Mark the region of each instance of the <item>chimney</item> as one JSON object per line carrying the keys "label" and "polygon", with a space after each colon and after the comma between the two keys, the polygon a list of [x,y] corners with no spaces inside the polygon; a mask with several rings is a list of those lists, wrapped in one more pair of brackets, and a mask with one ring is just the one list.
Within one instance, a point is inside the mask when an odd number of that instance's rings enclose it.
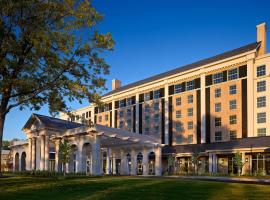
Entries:
{"label": "chimney", "polygon": [[261,45],[258,52],[258,56],[266,54],[266,32],[267,26],[266,28],[266,23],[262,23],[256,26],[257,30],[257,42],[261,42]]}
{"label": "chimney", "polygon": [[121,81],[116,79],[113,79],[112,82],[112,90],[114,90],[120,87],[121,87]]}

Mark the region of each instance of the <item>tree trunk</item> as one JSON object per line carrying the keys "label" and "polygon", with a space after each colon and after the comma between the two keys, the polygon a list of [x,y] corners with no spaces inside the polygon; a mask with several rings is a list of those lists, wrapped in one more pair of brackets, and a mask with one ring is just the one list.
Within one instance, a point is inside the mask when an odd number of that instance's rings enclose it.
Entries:
{"label": "tree trunk", "polygon": [[2,175],[2,147],[3,133],[4,129],[5,117],[7,116],[3,115],[0,115],[0,178]]}

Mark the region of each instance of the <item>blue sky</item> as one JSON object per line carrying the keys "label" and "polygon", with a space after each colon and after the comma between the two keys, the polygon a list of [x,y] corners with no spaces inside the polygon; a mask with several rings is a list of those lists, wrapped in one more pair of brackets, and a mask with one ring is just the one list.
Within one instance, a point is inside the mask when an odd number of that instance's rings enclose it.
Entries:
{"label": "blue sky", "polygon": [[[111,68],[111,72],[107,79],[107,86],[110,91],[111,87],[111,80],[114,78],[120,79],[124,85],[174,68],[233,49],[252,42],[256,41],[256,25],[262,22],[266,22],[270,27],[270,1],[254,0],[243,0],[239,1],[233,0],[216,1],[166,0],[94,0],[94,5],[105,17],[103,22],[99,25],[99,29],[104,32],[111,32],[116,43],[114,51],[106,54],[106,59]],[[4,132],[4,139],[21,138],[25,138],[25,135],[20,131],[33,111],[26,110],[20,111],[16,109],[10,112],[7,117]],[[76,102],[71,103],[73,108],[79,108],[88,105],[86,101],[81,105]],[[48,115],[48,109],[46,106],[36,113]]]}

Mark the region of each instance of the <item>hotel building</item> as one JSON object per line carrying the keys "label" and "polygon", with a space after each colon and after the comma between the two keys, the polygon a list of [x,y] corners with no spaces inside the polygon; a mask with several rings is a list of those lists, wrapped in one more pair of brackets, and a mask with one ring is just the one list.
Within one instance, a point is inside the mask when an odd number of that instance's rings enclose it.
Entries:
{"label": "hotel building", "polygon": [[[68,168],[69,172],[83,172],[95,174],[119,174],[146,175],[151,174],[160,175],[167,172],[179,174],[184,173],[192,173],[194,169],[193,157],[198,159],[198,173],[220,173],[224,174],[237,172],[233,159],[236,152],[241,152],[242,160],[245,164],[242,170],[242,174],[270,174],[270,55],[266,51],[266,23],[257,25],[257,41],[233,50],[144,79],[127,85],[121,86],[120,80],[112,79],[112,90],[101,97],[105,106],[100,107],[93,105],[74,111],[72,118],[62,112],[59,119],[33,114],[23,129],[29,141],[19,146],[14,145],[14,170],[21,169],[20,153],[29,152],[28,160],[24,169],[54,170],[61,171],[63,167],[59,163],[58,148],[60,139],[64,137],[69,139],[74,148]],[[90,128],[82,124],[87,121],[93,122],[94,126]]]}

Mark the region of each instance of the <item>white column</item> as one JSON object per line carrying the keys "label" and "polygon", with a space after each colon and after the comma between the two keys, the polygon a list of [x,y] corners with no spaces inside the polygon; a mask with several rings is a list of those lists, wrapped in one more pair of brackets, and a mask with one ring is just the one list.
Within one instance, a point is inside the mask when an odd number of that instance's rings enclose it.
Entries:
{"label": "white column", "polygon": [[201,94],[200,105],[201,103],[201,143],[206,143],[206,113],[205,96],[205,74],[202,74],[200,77]]}
{"label": "white column", "polygon": [[213,173],[213,155],[211,154],[209,154],[209,163],[208,161],[209,165],[208,163],[209,169],[209,173]]}
{"label": "white column", "polygon": [[113,99],[112,104],[112,127],[115,128],[115,102]]}
{"label": "white column", "polygon": [[76,173],[78,173],[82,172],[82,163],[83,165],[82,160],[83,144],[84,142],[82,138],[80,138],[79,141],[77,148],[76,157]]}
{"label": "white column", "polygon": [[247,61],[247,127],[247,136],[249,137],[253,137],[255,132],[254,131],[254,124],[256,121],[254,117],[254,59],[255,55],[246,56],[248,57],[246,58],[250,60]]}
{"label": "white column", "polygon": [[242,175],[246,174],[246,167],[244,163],[245,163],[245,152],[241,152],[242,160],[243,165],[244,164],[242,168]]}
{"label": "white column", "polygon": [[137,152],[133,149],[132,148],[131,155],[131,175],[137,175]]}
{"label": "white column", "polygon": [[135,98],[136,104],[136,133],[139,133],[139,93],[136,93],[136,100]]}
{"label": "white column", "polygon": [[162,151],[161,147],[156,147],[155,152],[155,175],[157,176],[161,176],[162,174]]}
{"label": "white column", "polygon": [[17,171],[15,170],[16,166],[16,152],[17,154],[16,150],[13,154],[13,172]]}
{"label": "white column", "polygon": [[107,174],[111,174],[111,165],[110,161],[111,153],[111,149],[109,148],[107,148],[107,158],[106,159],[107,167],[106,172],[107,170]]}
{"label": "white column", "polygon": [[101,152],[100,147],[100,140],[99,136],[95,135],[94,137],[95,137],[93,142],[92,145],[92,175],[101,175],[101,161],[100,150]]}
{"label": "white column", "polygon": [[168,84],[165,84],[164,94],[165,106],[165,139],[164,143],[168,145],[169,143],[169,89]]}
{"label": "white column", "polygon": [[113,169],[113,174],[116,174],[116,152],[112,152],[112,166],[113,164],[112,169],[113,167],[112,171]]}
{"label": "white column", "polygon": [[36,154],[35,152],[36,156],[35,154],[36,158],[36,170],[40,170],[40,160],[41,156],[40,152],[41,148],[40,150],[40,142],[41,144],[40,139],[38,136],[36,139]]}
{"label": "white column", "polygon": [[123,175],[127,175],[127,161],[125,153],[124,149],[123,151],[122,149],[120,153],[121,155],[121,173],[119,174]]}
{"label": "white column", "polygon": [[215,154],[213,154],[213,173],[217,173],[217,155]]}
{"label": "white column", "polygon": [[43,135],[41,135],[40,137],[39,135],[40,145],[40,156],[41,154],[40,161],[40,170],[44,170],[44,166],[45,154],[45,139]]}
{"label": "white column", "polygon": [[59,159],[59,148],[60,140],[58,139],[56,139],[55,144],[55,170],[56,172],[60,172],[60,169],[59,171],[61,163]]}
{"label": "white column", "polygon": [[45,148],[44,155],[45,153],[44,158],[44,166],[45,164],[44,168],[46,172],[47,171],[49,170],[49,147],[50,149],[49,144],[50,146],[49,141],[49,136],[45,136]]}
{"label": "white column", "polygon": [[149,164],[147,163],[149,162],[148,159],[149,161],[148,156],[148,152],[145,148],[143,151],[143,175],[146,175],[144,176],[148,175],[149,170],[148,169]]}
{"label": "white column", "polygon": [[29,138],[28,141],[28,153],[26,157],[27,159],[27,170],[31,170],[32,162],[32,138]]}
{"label": "white column", "polygon": [[36,170],[36,157],[35,159],[36,151],[36,139],[34,136],[32,139],[32,143],[31,158],[32,156],[31,170]]}

